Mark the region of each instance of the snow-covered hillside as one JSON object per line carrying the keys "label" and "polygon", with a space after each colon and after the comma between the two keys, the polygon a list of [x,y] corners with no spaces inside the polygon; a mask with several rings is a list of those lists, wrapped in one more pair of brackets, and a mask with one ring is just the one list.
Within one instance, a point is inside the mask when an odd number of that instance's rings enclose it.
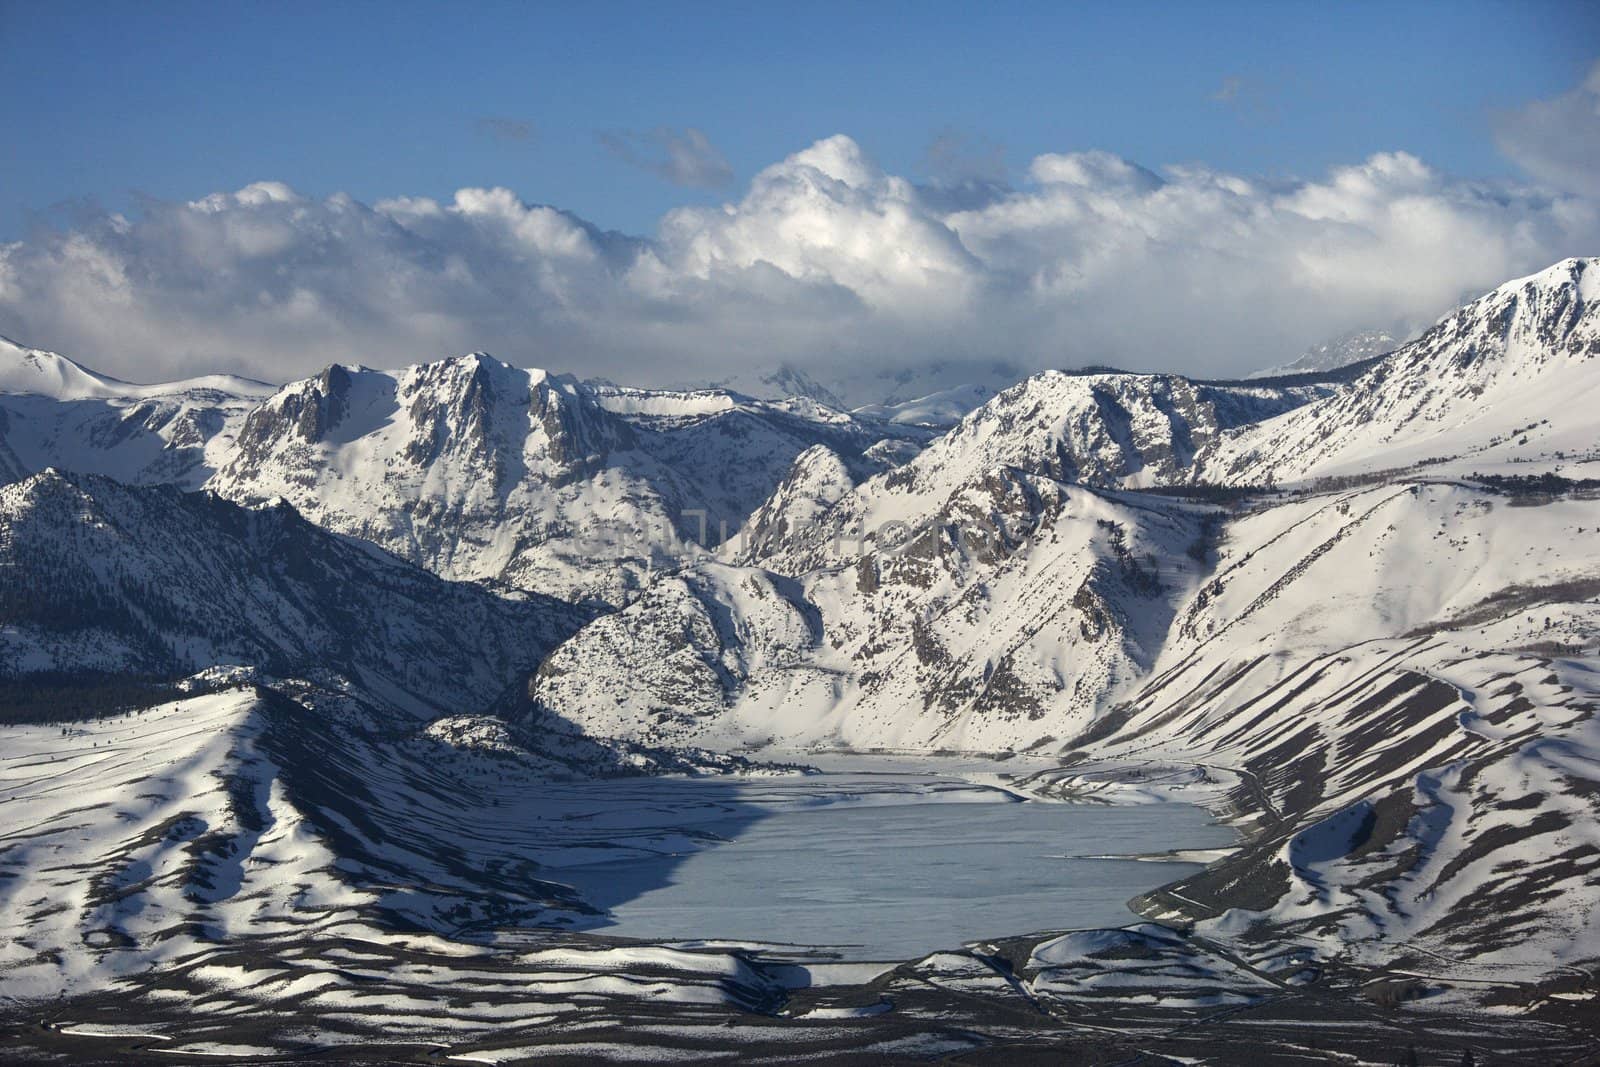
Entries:
{"label": "snow-covered hillside", "polygon": [[[802,454],[777,492],[721,550],[722,561],[668,576],[619,614],[599,620],[555,652],[533,684],[534,699],[558,715],[603,735],[729,743],[825,743],[856,747],[1015,749],[1074,735],[1112,705],[1131,698],[1156,662],[1210,640],[1229,648],[1304,649],[1409,633],[1507,589],[1584,579],[1590,564],[1584,552],[1560,554],[1584,524],[1564,519],[1548,529],[1491,491],[1388,482],[1334,501],[1260,493],[1230,514],[1204,501],[1230,498],[1198,486],[1253,441],[1289,453],[1285,468],[1325,459],[1342,470],[1374,471],[1375,420],[1404,416],[1408,425],[1433,426],[1480,391],[1583,396],[1600,384],[1592,362],[1591,267],[1575,260],[1478,300],[1360,379],[1277,387],[1204,384],[1173,377],[1108,373],[1042,374],[998,395],[912,459],[866,478],[825,447]],[[1318,580],[1297,586],[1303,616],[1263,611],[1284,589],[1273,563],[1283,551]],[[1595,441],[1599,406],[1577,405],[1559,415],[1566,436]],[[1216,565],[1215,544],[1257,544],[1240,562]],[[1286,443],[1301,424],[1329,427],[1318,445]]]}
{"label": "snow-covered hillside", "polygon": [[14,481],[49,467],[108,476],[134,484],[174,484],[188,489],[200,486],[218,466],[248,412],[272,391],[270,386],[231,376],[217,375],[158,385],[136,385],[104,377],[54,353],[28,349],[0,337],[0,482]]}
{"label": "snow-covered hillside", "polygon": [[600,734],[703,743],[829,743],[852,747],[1004,749],[1077,732],[1145,673],[1161,645],[1175,605],[1198,580],[1213,519],[1206,507],[1159,499],[1136,501],[1089,487],[1182,481],[1223,430],[1326,394],[1317,384],[1291,389],[1209,386],[1166,376],[1046,373],[1002,393],[913,457],[862,480],[862,467],[823,447],[802,454],[775,494],[720,551],[724,561],[670,576],[619,614],[600,621],[557,652],[534,683],[535,699],[557,715]]}
{"label": "snow-covered hillside", "polygon": [[[638,449],[677,474],[688,489],[677,511],[704,510],[707,537],[695,539],[714,545],[738,527],[771,496],[804,451],[821,447],[837,454],[858,480],[888,465],[885,454],[915,448],[932,436],[924,427],[886,424],[883,420],[843,413],[804,396],[762,401],[722,390],[684,392],[597,387],[594,392],[601,406],[625,419],[636,429]],[[696,514],[688,525],[701,521]]]}
{"label": "snow-covered hillside", "polygon": [[786,576],[781,560],[765,569],[706,563],[660,580],[623,611],[596,621],[547,658],[532,686],[533,700],[543,708],[600,736],[710,745],[755,744],[986,750],[1019,748],[1080,730],[1149,669],[1176,606],[1201,577],[1194,547],[1205,539],[1206,510],[1181,503],[1147,503],[1005,469],[954,491],[921,532],[830,544],[826,561]]}
{"label": "snow-covered hillside", "polygon": [[[909,462],[859,483],[824,451],[804,457],[782,491],[806,521],[786,524],[776,501],[717,564],[676,575],[622,612],[592,624],[552,654],[531,687],[537,704],[596,733],[754,744],[1060,751],[1071,763],[1026,784],[1051,796],[1142,796],[1176,768],[1197,766],[1229,791],[1226,807],[1250,844],[1205,872],[1142,901],[1147,915],[1194,926],[1204,949],[1189,962],[1208,991],[1226,989],[1230,967],[1290,985],[1389,975],[1406,994],[1523,1012],[1550,982],[1585,985],[1600,908],[1594,783],[1600,780],[1600,571],[1591,544],[1600,531],[1600,483],[1580,480],[1600,434],[1596,267],[1572,260],[1477,300],[1380,364],[1281,415],[1222,423],[1194,383],[1130,376],[1040,376],[996,398]],[[1202,485],[1216,473],[1247,485],[1356,474],[1302,489],[1224,492]],[[1037,982],[1108,967],[1065,956],[1040,953]],[[1115,963],[1130,986],[1153,980],[1134,963]],[[1167,486],[1162,492],[1092,489],[1085,483]],[[1078,1009],[1084,993],[1048,987]]]}
{"label": "snow-covered hillside", "polygon": [[890,517],[905,518],[966,479],[1006,467],[1092,485],[1135,487],[1183,482],[1224,432],[1289,410],[1330,394],[1333,388],[1311,384],[1290,388],[1209,385],[1170,375],[1051,371],[1032,376],[985,402],[898,473],[863,488],[853,509],[869,527]]}
{"label": "snow-covered hillside", "polygon": [[[183,493],[169,487],[130,487],[97,476],[64,474],[52,470],[0,489],[0,680],[27,688],[30,680],[72,688],[94,680],[165,681],[215,666],[252,666],[273,675],[337,680],[414,716],[479,711],[587,616],[581,609],[533,594],[507,599],[475,586],[447,582],[364,543],[333,535],[307,522],[285,505],[250,511],[206,493]],[[29,699],[60,704],[45,692]]]}
{"label": "snow-covered hillside", "polygon": [[769,497],[802,451],[823,444],[852,462],[880,441],[912,446],[929,436],[927,428],[841,413],[808,398],[760,400],[722,390],[647,391],[603,384],[585,385],[540,371],[516,369],[480,353],[387,372],[339,365],[280,389],[223,375],[147,387],[108,379],[55,354],[0,341],[0,484],[47,469],[111,476],[124,483],[206,487],[252,507],[283,499],[328,529],[369,540],[446,578],[493,580],[570,599],[618,603],[630,597],[650,571],[700,556]]}
{"label": "snow-covered hillside", "polygon": [[1149,914],[1196,921],[1207,936],[1239,945],[1268,970],[1362,966],[1438,976],[1450,981],[1537,980],[1596,955],[1587,933],[1600,918],[1600,840],[1594,833],[1600,750],[1593,717],[1600,703],[1600,568],[1589,544],[1600,525],[1600,500],[1593,492],[1532,500],[1453,483],[1402,483],[1318,496],[1250,514],[1228,524],[1213,578],[1180,610],[1171,640],[1150,680],[1113,715],[1073,742],[1081,753],[1111,764],[1196,762],[1237,776],[1232,811],[1256,833],[1250,846],[1203,874],[1149,899]]}
{"label": "snow-covered hillside", "polygon": [[943,429],[952,427],[995,394],[995,390],[985,386],[957,386],[900,402],[865,405],[854,410],[857,415],[881,419],[897,424]]}
{"label": "snow-covered hillside", "polygon": [[1425,462],[1456,473],[1523,470],[1530,462],[1576,470],[1599,460],[1594,414],[1600,399],[1600,260],[1568,259],[1532,276],[1511,282],[1448,315],[1414,341],[1379,362],[1334,396],[1232,435],[1205,465],[1204,476],[1213,481],[1257,484],[1408,468]]}
{"label": "snow-covered hillside", "polygon": [[952,397],[975,394],[992,395],[1021,379],[1025,372],[1008,358],[977,358],[901,361],[885,366],[869,360],[843,365],[820,359],[814,367],[802,369],[791,364],[765,365],[758,360],[749,369],[723,378],[716,385],[748,395],[774,399],[803,396],[837,409],[855,409],[869,412],[895,408],[940,394]]}
{"label": "snow-covered hillside", "polygon": [[[449,1004],[490,950],[450,939],[472,931],[536,925],[581,926],[594,911],[564,885],[538,877],[540,867],[576,852],[610,846],[591,826],[592,812],[541,793],[556,772],[685,771],[703,767],[665,753],[620,753],[569,737],[529,738],[491,750],[450,728],[401,727],[341,693],[305,686],[224,686],[217,690],[94,721],[6,727],[0,761],[0,804],[9,814],[0,847],[0,970],[8,1000],[31,1002],[118,988],[120,1018],[157,1011],[175,996],[200,1018],[214,1015],[220,998],[268,1015],[294,1003],[367,1034],[418,1023],[409,993],[440,998],[435,1026],[448,1030]],[[537,952],[513,967],[525,981],[542,972],[558,998],[564,981],[591,981],[602,994],[608,981]],[[687,995],[739,1004],[742,992],[695,971],[695,957],[686,956],[677,979]],[[410,974],[417,953],[438,953],[438,970]],[[388,971],[390,985],[381,990],[362,974],[366,964]],[[756,1000],[771,992],[752,974],[745,994]],[[645,851],[665,844],[641,832],[636,847]],[[666,984],[659,980],[633,995],[658,995]],[[455,1024],[470,1031],[480,1021],[458,1016]],[[489,996],[496,982],[484,976],[478,991]],[[404,1009],[383,1011],[397,997]]]}
{"label": "snow-covered hillside", "polygon": [[1311,383],[1287,389],[1208,385],[1173,376],[1045,372],[1002,392],[917,453],[864,481],[822,452],[800,457],[777,493],[721,551],[725,559],[768,566],[789,575],[852,561],[851,546],[874,545],[885,530],[898,536],[936,526],[944,509],[958,496],[1018,473],[1060,482],[1100,487],[1158,486],[1187,483],[1225,431],[1329,395],[1335,387]]}

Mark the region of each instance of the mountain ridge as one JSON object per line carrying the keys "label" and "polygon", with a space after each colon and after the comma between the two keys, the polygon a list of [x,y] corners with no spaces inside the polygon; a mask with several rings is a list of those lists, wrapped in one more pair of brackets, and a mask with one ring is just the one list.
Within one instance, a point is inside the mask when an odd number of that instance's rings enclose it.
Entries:
{"label": "mountain ridge", "polygon": [[[1094,369],[1037,374],[989,398],[943,433],[800,400],[764,401],[727,390],[637,390],[520,370],[478,354],[387,372],[343,365],[218,412],[196,445],[134,419],[126,440],[184,459],[126,464],[174,483],[134,486],[96,474],[27,470],[53,439],[102,467],[124,446],[103,424],[50,437],[32,419],[73,429],[80,409],[120,427],[133,400],[0,396],[0,470],[20,479],[0,488],[0,696],[100,677],[168,686],[128,713],[7,726],[0,791],[22,828],[0,847],[0,972],[30,1013],[107,1027],[95,1037],[4,1018],[5,1034],[69,1055],[150,1020],[210,1055],[248,1039],[273,1056],[338,1044],[507,1057],[624,1047],[670,1028],[674,1052],[711,1053],[749,1036],[778,1058],[941,1051],[974,1056],[1324,1060],[1330,1047],[1375,1062],[1415,1041],[1426,1054],[1576,1062],[1592,1054],[1599,998],[1600,569],[1592,548],[1600,517],[1600,261],[1574,258],[1472,300],[1393,353],[1326,373],[1232,383]],[[587,775],[792,772],[748,761],[776,751],[960,753],[961,774],[1009,803],[1204,803],[1240,840],[1131,904],[1144,921],[1112,930],[1021,933],[871,968],[723,941],[651,944],[593,935],[603,906],[553,876],[571,857],[683,856],[713,836],[653,832],[582,806]],[[221,493],[179,491],[216,460]],[[612,537],[580,538],[596,513]]]}
{"label": "mountain ridge", "polygon": [[0,678],[15,683],[36,677],[117,676],[168,681],[212,667],[249,667],[280,676],[340,677],[410,715],[485,707],[548,649],[586,620],[583,610],[545,597],[507,599],[474,586],[449,583],[361,541],[338,536],[307,521],[286,504],[248,510],[209,493],[185,493],[168,486],[133,487],[98,476],[47,471],[0,489],[0,593],[7,625],[0,639]]}

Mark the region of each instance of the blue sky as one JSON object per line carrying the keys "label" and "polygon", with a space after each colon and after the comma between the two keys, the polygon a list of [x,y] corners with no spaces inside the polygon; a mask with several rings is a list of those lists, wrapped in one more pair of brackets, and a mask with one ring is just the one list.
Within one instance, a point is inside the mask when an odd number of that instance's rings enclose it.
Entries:
{"label": "blue sky", "polygon": [[1463,300],[1567,256],[1600,254],[1600,2],[1507,3],[728,4],[114,3],[0,0],[0,333],[138,381],[227,369],[278,382],[342,361],[392,366],[480,349],[519,363],[645,385],[728,381],[749,389],[786,363],[855,401],[881,399],[889,382],[1004,385],[1035,368],[1097,364],[1225,376],[1283,362],[1351,330],[1417,331]]}
{"label": "blue sky", "polygon": [[[126,211],[137,193],[177,201],[270,178],[317,196],[344,190],[363,200],[399,195],[447,196],[460,186],[507,185],[528,201],[562,206],[604,227],[648,234],[668,207],[729,198],[758,170],[828,134],[848,133],[892,173],[938,177],[929,146],[942,137],[957,172],[1015,171],[1038,153],[1100,148],[1150,166],[1193,161],[1249,174],[1313,176],[1381,150],[1403,149],[1450,173],[1470,177],[1514,174],[1490,137],[1489,114],[1570,88],[1600,53],[1600,4],[1550,2],[1422,4],[1009,4],[724,4],[106,3],[0,2],[0,60],[6,72],[0,103],[0,239],[24,236],[31,224],[71,219],[59,206],[88,201]],[[723,187],[684,189],[629,161],[600,138],[660,128],[699,128],[730,166]]]}

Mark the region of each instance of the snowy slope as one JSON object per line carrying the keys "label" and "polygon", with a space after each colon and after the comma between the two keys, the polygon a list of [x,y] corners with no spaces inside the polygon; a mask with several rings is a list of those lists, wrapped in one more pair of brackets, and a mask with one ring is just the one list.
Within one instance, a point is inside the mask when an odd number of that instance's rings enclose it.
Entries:
{"label": "snowy slope", "polygon": [[218,465],[249,410],[272,391],[268,385],[222,374],[157,385],[136,385],[107,378],[53,353],[25,348],[0,337],[0,481],[13,481],[49,467],[108,476],[136,484],[169,483],[192,489],[204,482]]}
{"label": "snowy slope", "polygon": [[820,357],[812,367],[802,369],[791,364],[765,365],[754,361],[750,369],[719,381],[716,386],[763,398],[806,397],[840,410],[897,406],[938,394],[960,395],[981,392],[989,396],[1018,381],[1024,374],[1017,364],[1003,358],[941,359],[902,360],[889,366],[870,361],[841,365]]}
{"label": "snowy slope", "polygon": [[[1150,915],[1192,923],[1225,956],[1282,980],[1338,970],[1425,975],[1452,982],[1538,982],[1600,958],[1587,932],[1600,918],[1593,782],[1600,781],[1600,646],[1599,491],[1590,483],[1547,479],[1538,490],[1498,480],[1384,474],[1405,455],[1459,454],[1456,466],[1534,475],[1561,470],[1600,437],[1594,267],[1574,260],[1495,291],[1348,383],[1328,382],[1321,398],[1256,424],[1246,404],[1285,402],[1231,390],[1232,419],[1195,382],[1131,376],[1040,376],[996,398],[904,465],[859,482],[834,455],[810,452],[724,560],[674,575],[622,612],[591,624],[549,657],[531,691],[546,709],[599,734],[750,744],[1059,751],[1079,762],[1034,784],[1057,795],[1109,797],[1148,790],[1126,768],[1199,766],[1229,790],[1229,808],[1252,842],[1216,867],[1143,903]],[[1166,493],[1094,490],[1080,483],[1155,485],[1205,480],[1217,469],[1250,484],[1232,465],[1246,444],[1264,471],[1363,473],[1348,488],[1239,494],[1220,508]],[[1520,421],[1538,447],[1500,429]],[[1040,975],[1071,971],[1041,956]]]}
{"label": "snowy slope", "polygon": [[[1094,716],[1129,696],[1159,657],[1230,630],[1229,640],[1246,640],[1258,618],[1267,642],[1345,641],[1406,631],[1434,620],[1411,540],[1370,540],[1369,529],[1424,521],[1404,509],[1434,495],[1405,485],[1337,501],[1339,527],[1299,515],[1307,503],[1267,497],[1257,516],[1222,529],[1217,510],[1166,496],[1121,497],[1090,492],[1084,486],[1169,487],[1206,479],[1237,444],[1312,411],[1342,411],[1358,396],[1386,410],[1407,409],[1406,376],[1262,386],[1199,383],[1170,376],[1054,372],[1036,376],[997,396],[905,463],[867,478],[827,448],[803,453],[778,490],[719,555],[737,569],[706,565],[670,577],[619,615],[592,625],[552,656],[534,696],[557,714],[599,734],[704,741],[834,743],[857,747],[1022,747],[1082,731]],[[1212,541],[1250,536],[1274,523],[1323,531],[1330,543],[1318,550],[1317,625],[1342,625],[1334,636],[1314,635],[1311,622],[1256,610],[1279,594],[1230,571],[1210,573]],[[1496,577],[1522,550],[1470,525],[1453,502],[1426,521],[1472,530],[1472,563],[1444,573],[1476,582],[1435,606],[1435,614],[1497,590]],[[1426,378],[1438,395],[1469,395],[1478,365],[1459,356],[1474,332],[1465,326],[1417,342],[1451,358]],[[1328,435],[1327,450],[1361,449],[1368,425],[1354,416],[1348,426]],[[1266,540],[1252,567],[1270,567],[1275,549],[1299,543],[1286,535]],[[1573,313],[1558,295],[1531,313],[1541,322]],[[1582,324],[1537,336],[1585,341]],[[1378,584],[1346,586],[1343,574],[1375,572]],[[1594,416],[1578,411],[1568,422],[1593,436]],[[1487,311],[1477,304],[1460,313],[1461,322],[1481,323]],[[1552,545],[1571,532],[1524,528]],[[1464,491],[1475,508],[1493,508],[1490,494]],[[1544,366],[1534,338],[1524,342],[1531,367]],[[1529,556],[1551,581],[1547,549]],[[1421,359],[1413,345],[1393,361]]]}
{"label": "snowy slope", "polygon": [[858,456],[843,455],[825,445],[814,445],[798,455],[766,500],[748,516],[742,526],[719,546],[719,557],[737,563],[756,562],[776,552],[792,537],[798,536],[823,520],[829,511],[868,478],[903,465],[915,457],[919,451],[913,442],[886,439]]}
{"label": "snowy slope", "polygon": [[0,489],[0,677],[11,683],[58,680],[68,684],[94,678],[169,679],[218,665],[251,666],[276,675],[340,679],[371,698],[413,714],[479,711],[586,617],[578,608],[533,595],[508,600],[476,587],[444,581],[366,545],[327,533],[283,506],[250,511],[205,493],[182,493],[169,487],[129,487],[103,478],[50,471]]}
{"label": "snowy slope", "polygon": [[284,498],[331,530],[368,539],[445,577],[496,580],[573,599],[624,601],[652,568],[693,557],[739,525],[772,493],[797,454],[823,443],[852,459],[882,439],[915,442],[927,437],[920,428],[852,417],[805,398],[765,401],[717,390],[676,392],[580,385],[539,371],[518,370],[480,354],[390,372],[339,366],[279,389],[222,375],[148,387],[108,379],[59,356],[0,341],[0,482],[15,481],[47,468],[104,475],[132,484],[203,485],[252,506]]}
{"label": "snowy slope", "polygon": [[887,523],[926,524],[953,494],[1011,470],[1062,481],[1113,488],[1184,483],[1226,430],[1298,406],[1331,391],[1316,384],[1292,389],[1210,386],[1174,376],[1091,373],[1044,372],[998,394],[903,465],[874,477],[843,498],[817,523],[792,533],[773,554],[775,568],[790,574],[836,561],[827,546],[845,539],[871,538]]}
{"label": "snowy slope", "polygon": [[957,386],[905,401],[865,405],[854,410],[855,415],[884,420],[894,424],[920,426],[944,430],[951,427],[994,395],[996,391],[986,386]]}
{"label": "snowy slope", "polygon": [[1357,474],[1442,463],[1451,472],[1514,470],[1513,464],[1593,463],[1597,458],[1593,413],[1600,401],[1600,260],[1568,259],[1532,276],[1508,283],[1447,316],[1415,340],[1376,364],[1336,395],[1231,435],[1204,465],[1204,478],[1245,485]]}
{"label": "snowy slope", "polygon": [[858,473],[857,480],[888,465],[879,458],[868,454],[874,446],[914,448],[930,435],[920,427],[891,425],[879,420],[844,413],[803,396],[774,400],[760,400],[720,390],[678,392],[599,386],[594,393],[601,406],[625,419],[637,431],[637,449],[678,474],[686,489],[678,510],[699,509],[706,513],[707,537],[695,539],[713,545],[737,528],[772,495],[800,456],[811,448],[827,448]]}
{"label": "snowy slope", "polygon": [[[547,872],[565,851],[683,851],[695,842],[643,837],[619,813],[563,810],[539,790],[552,774],[736,767],[660,746],[944,749],[1033,755],[986,772],[1017,796],[1101,802],[1205,799],[1246,836],[1210,867],[1137,902],[1156,924],[977,945],[907,965],[817,1012],[804,1038],[867,1057],[969,1050],[940,1026],[1023,1044],[1043,1028],[1086,1062],[1155,1059],[1320,1062],[1328,1034],[1359,1035],[1362,1063],[1388,1055],[1431,1017],[1452,1042],[1433,1049],[1580,1063],[1594,1045],[1563,1027],[1600,1004],[1600,734],[1600,484],[1600,329],[1595,261],[1571,260],[1496,290],[1372,366],[1301,382],[1210,383],[1163,375],[1047,372],[997,394],[923,449],[917,431],[809,401],[767,402],[723,390],[648,391],[575,383],[475,356],[390,373],[339,367],[276,392],[242,426],[212,484],[258,511],[210,498],[47,473],[0,491],[0,647],[12,672],[168,676],[213,663],[258,663],[279,679],[89,726],[6,728],[0,795],[23,829],[0,836],[5,991],[49,997],[117,980],[142,1009],[210,997],[218,1013],[270,1011],[280,1049],[286,1019],[425,1039],[514,1017],[530,1048],[581,1010],[628,1011],[678,1040],[686,1003],[719,1035],[683,1055],[726,1047],[731,1013],[776,1010],[783,983],[726,947],[616,946],[581,940],[534,948],[503,931],[546,921],[581,928],[587,913]],[[610,600],[618,609],[585,621],[559,605],[449,583],[295,517],[280,495],[328,528],[371,539],[437,571]],[[53,405],[99,387],[56,363],[16,371]],[[681,546],[698,509],[742,528],[714,553]],[[1257,1038],[1216,1051],[1230,1020]],[[783,1041],[769,1015],[738,1033]]]}
{"label": "snowy slope", "polygon": [[552,712],[597,734],[714,743],[714,739],[875,747],[1018,748],[1078,731],[1143,675],[1161,647],[1174,605],[1200,577],[1209,510],[1180,502],[1130,500],[1071,485],[1181,480],[1221,428],[1322,395],[1315,386],[1302,390],[1207,386],[1168,376],[1053,373],[1036,376],[996,397],[910,459],[862,480],[862,467],[823,447],[802,454],[776,492],[719,554],[734,568],[708,564],[668,577],[618,615],[597,622],[551,656],[534,685],[534,698]]}
{"label": "snowy slope", "polygon": [[[285,1011],[301,1027],[313,1015],[330,1034],[471,1031],[545,998],[557,1003],[582,983],[601,1005],[611,996],[759,1006],[774,990],[730,957],[594,951],[498,953],[485,974],[492,949],[459,939],[474,932],[540,924],[582,926],[594,913],[567,886],[538,877],[540,869],[587,850],[617,847],[595,833],[592,811],[548,795],[550,768],[585,754],[570,745],[486,751],[438,729],[403,732],[337,694],[304,687],[278,690],[244,685],[91,722],[0,727],[0,804],[9,814],[0,839],[0,967],[7,998],[34,1003],[117,989],[116,1021],[155,1014],[176,1001],[191,1018],[216,1024],[241,1010],[268,1018]],[[684,840],[640,831],[635,848],[689,847]],[[482,1001],[482,1015],[459,1010],[468,989]],[[643,983],[628,977],[641,966],[655,975]],[[694,769],[680,761],[654,764],[656,769]],[[649,758],[637,758],[628,769],[651,770]]]}
{"label": "snowy slope", "polygon": [[851,747],[995,749],[1023,747],[1080,730],[1152,664],[1176,603],[1197,583],[1199,564],[1187,550],[1203,537],[1207,511],[1181,503],[1147,504],[1010,471],[953,491],[920,537],[829,545],[831,562],[788,577],[769,569],[706,563],[662,579],[625,609],[591,624],[549,656],[532,685],[536,704],[596,735],[696,744],[818,744]]}
{"label": "snowy slope", "polygon": [[1072,742],[1097,761],[1199,762],[1237,777],[1230,804],[1256,837],[1248,849],[1148,902],[1151,915],[1199,921],[1208,935],[1304,966],[1361,965],[1472,979],[1532,980],[1600,953],[1584,935],[1600,918],[1600,838],[1596,838],[1593,782],[1600,779],[1600,739],[1593,722],[1600,698],[1600,571],[1589,543],[1600,522],[1600,498],[1579,493],[1537,504],[1453,483],[1401,483],[1314,497],[1244,515],[1227,525],[1214,575],[1178,612],[1171,639],[1149,681],[1115,713]]}

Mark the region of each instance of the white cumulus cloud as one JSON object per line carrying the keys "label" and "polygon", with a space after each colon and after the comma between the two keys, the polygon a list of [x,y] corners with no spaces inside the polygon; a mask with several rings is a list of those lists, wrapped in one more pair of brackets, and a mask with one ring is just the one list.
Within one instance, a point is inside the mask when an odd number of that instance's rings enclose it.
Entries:
{"label": "white cumulus cloud", "polygon": [[1310,180],[1270,179],[1191,166],[1150,168],[1097,151],[1039,156],[1017,181],[927,187],[886,171],[848,136],[823,140],[759,172],[737,201],[670,211],[650,238],[609,233],[556,208],[528,204],[508,189],[462,189],[452,199],[404,198],[365,204],[343,195],[313,199],[273,181],[185,203],[149,203],[135,219],[107,213],[0,248],[0,332],[135,380],[227,369],[281,381],[335,361],[393,365],[482,347],[516,362],[652,385],[755,375],[783,362],[869,401],[870,379],[905,368],[948,364],[952,377],[1000,360],[1019,370],[1098,363],[1226,376],[1291,359],[1309,345],[1354,328],[1417,328],[1468,296],[1569,255],[1600,254],[1600,199],[1578,188],[1463,182],[1404,152],[1381,153]]}

